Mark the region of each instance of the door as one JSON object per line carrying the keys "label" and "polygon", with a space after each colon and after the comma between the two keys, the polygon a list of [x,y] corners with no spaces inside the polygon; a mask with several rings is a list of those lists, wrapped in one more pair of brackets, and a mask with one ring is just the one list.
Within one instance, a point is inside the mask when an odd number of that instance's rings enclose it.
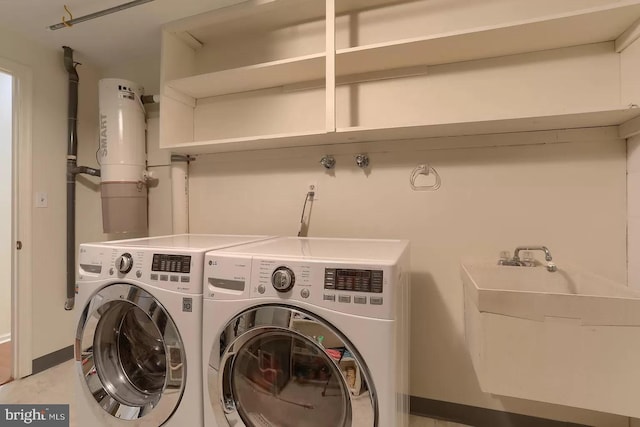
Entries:
{"label": "door", "polygon": [[238,315],[227,324],[220,338],[219,351],[213,350],[209,364],[220,369],[209,371],[208,384],[213,410],[224,415],[217,419],[226,419],[229,426],[243,427],[377,427],[377,402],[369,373],[364,362],[348,340],[336,329],[327,322],[301,309],[278,305],[267,305],[250,309]]}
{"label": "door", "polygon": [[[10,313],[11,371],[13,378],[21,378],[32,374],[32,336],[31,247],[31,172],[32,152],[31,133],[32,73],[30,68],[0,57],[0,74],[2,81],[1,99],[0,140],[0,174],[2,178],[0,193],[1,209],[10,209],[10,219],[4,218],[6,211],[1,214],[0,227],[6,226],[10,227],[9,237],[0,236],[0,244],[2,248],[2,262],[9,262],[1,267],[3,276],[0,286],[10,286],[10,298],[6,298],[8,293],[6,288],[1,289],[0,300],[10,303],[10,311],[0,310],[4,313]],[[8,248],[10,252],[7,257],[4,251]],[[10,98],[10,108],[6,103]],[[7,124],[7,113],[10,119]],[[7,91],[7,81],[10,87]]]}
{"label": "door", "polygon": [[91,401],[116,418],[124,420],[123,425],[131,425],[131,420],[142,418],[154,420],[154,425],[162,425],[173,413],[178,406],[185,387],[186,373],[184,346],[175,323],[160,302],[147,292],[138,286],[120,283],[107,286],[98,291],[84,308],[78,326],[75,345],[76,363],[79,373],[85,380],[83,389]]}
{"label": "door", "polygon": [[[31,374],[32,361],[31,344],[32,335],[31,284],[31,122],[32,74],[30,68],[4,58],[0,57],[0,79],[2,80],[0,92],[0,148],[0,199],[2,203],[0,218],[0,234],[1,256],[3,264],[0,268],[3,276],[0,281],[0,301],[11,304],[9,310],[5,312],[6,304],[0,310],[4,315],[2,322],[6,322],[6,315],[10,315],[10,360],[4,359],[10,366],[11,378],[21,378]],[[7,339],[6,328],[0,327],[1,342]],[[5,218],[8,210],[9,219]]]}
{"label": "door", "polygon": [[12,375],[12,353],[11,314],[13,271],[12,255],[13,249],[12,233],[13,223],[12,217],[13,197],[13,147],[13,79],[11,75],[0,71],[0,385],[10,380]]}

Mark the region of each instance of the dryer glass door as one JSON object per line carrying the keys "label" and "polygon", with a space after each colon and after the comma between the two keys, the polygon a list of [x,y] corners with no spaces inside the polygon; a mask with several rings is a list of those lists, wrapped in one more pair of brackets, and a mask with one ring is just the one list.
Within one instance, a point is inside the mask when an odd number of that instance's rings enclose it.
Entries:
{"label": "dryer glass door", "polygon": [[159,425],[169,418],[176,408],[184,388],[185,371],[183,367],[184,355],[183,346],[175,324],[160,303],[147,292],[137,286],[120,284],[103,287],[84,309],[78,329],[76,344],[76,356],[81,375],[85,378],[88,390],[100,406],[107,412],[117,418],[133,420],[143,417],[156,420]]}
{"label": "dryer glass door", "polygon": [[228,324],[220,340],[219,374],[215,372],[209,379],[210,396],[218,396],[219,402],[210,402],[221,406],[229,425],[253,427],[328,427],[375,426],[375,399],[369,380],[368,372],[348,341],[326,322],[298,309],[279,306],[262,306],[240,314]]}
{"label": "dryer glass door", "polygon": [[348,391],[336,366],[323,351],[310,341],[293,333],[276,331],[267,331],[248,340],[238,352],[230,372],[231,387],[241,416],[250,426],[281,426],[312,427],[345,426],[350,418]]}

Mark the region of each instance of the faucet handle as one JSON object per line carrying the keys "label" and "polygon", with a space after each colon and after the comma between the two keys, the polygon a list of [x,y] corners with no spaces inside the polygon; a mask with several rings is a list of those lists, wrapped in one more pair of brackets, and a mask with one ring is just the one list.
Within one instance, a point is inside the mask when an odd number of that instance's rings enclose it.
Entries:
{"label": "faucet handle", "polygon": [[527,266],[532,267],[536,265],[536,260],[533,254],[533,252],[529,251],[523,251],[521,257],[521,261],[524,266]]}
{"label": "faucet handle", "polygon": [[498,261],[498,265],[510,265],[511,260],[510,253],[509,251],[501,251],[500,254],[500,258]]}

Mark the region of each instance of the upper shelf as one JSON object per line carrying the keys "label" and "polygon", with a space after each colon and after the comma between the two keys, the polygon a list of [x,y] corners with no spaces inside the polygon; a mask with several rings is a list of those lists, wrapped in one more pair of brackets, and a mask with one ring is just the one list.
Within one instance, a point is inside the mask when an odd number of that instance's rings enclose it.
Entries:
{"label": "upper shelf", "polygon": [[585,111],[553,116],[538,116],[468,122],[423,124],[385,127],[358,127],[340,128],[335,132],[327,132],[320,130],[303,133],[266,135],[180,143],[175,145],[164,147],[185,154],[201,154],[307,146],[312,146],[375,141],[386,141],[453,136],[478,135],[547,130],[557,130],[620,125],[640,116],[640,108],[614,108],[595,111]]}
{"label": "upper shelf", "polygon": [[433,35],[427,37],[398,40],[391,42],[338,50],[336,61],[337,75],[346,75],[421,65],[435,65],[480,59],[616,40],[621,35],[636,21],[640,18],[640,3],[635,1],[550,16],[543,18],[514,22],[502,25],[481,27],[467,30]]}
{"label": "upper shelf", "polygon": [[325,69],[325,54],[314,54],[301,57],[253,65],[178,79],[167,82],[168,86],[196,99],[232,93],[248,91],[320,79],[324,79]]}
{"label": "upper shelf", "polygon": [[[326,11],[326,0],[228,0],[229,5],[167,24],[164,29],[173,33],[187,32],[204,44],[211,39],[228,37],[235,34],[270,30],[320,19],[324,20]],[[336,14],[340,15],[351,12],[382,7],[400,3],[406,3],[413,0],[338,0],[336,4]]]}
{"label": "upper shelf", "polygon": [[[336,77],[424,65],[433,65],[473,60],[616,40],[640,18],[640,1],[627,1],[612,5],[495,26],[488,26],[459,31],[338,50],[336,54]],[[325,74],[324,53],[293,58],[197,75],[167,82],[168,86],[194,98],[201,98],[323,79]],[[278,11],[290,0],[264,1],[264,7],[276,7]],[[391,0],[371,0],[377,5],[399,3]],[[352,0],[351,8],[362,4],[364,0]],[[317,4],[317,0],[302,3]]]}

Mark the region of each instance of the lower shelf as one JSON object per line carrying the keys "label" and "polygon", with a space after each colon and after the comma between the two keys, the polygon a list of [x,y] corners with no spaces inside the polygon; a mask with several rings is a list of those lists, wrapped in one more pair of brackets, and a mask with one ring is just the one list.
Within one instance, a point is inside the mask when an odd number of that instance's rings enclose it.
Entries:
{"label": "lower shelf", "polygon": [[518,132],[584,128],[622,125],[640,116],[640,107],[630,107],[605,109],[596,111],[584,111],[560,115],[528,117],[453,123],[443,123],[386,127],[357,127],[339,128],[334,132],[316,130],[303,133],[263,135],[225,139],[190,142],[159,147],[176,153],[193,154],[203,154],[284,148],[307,146],[315,146],[362,142],[401,140],[441,137],[496,134]]}

